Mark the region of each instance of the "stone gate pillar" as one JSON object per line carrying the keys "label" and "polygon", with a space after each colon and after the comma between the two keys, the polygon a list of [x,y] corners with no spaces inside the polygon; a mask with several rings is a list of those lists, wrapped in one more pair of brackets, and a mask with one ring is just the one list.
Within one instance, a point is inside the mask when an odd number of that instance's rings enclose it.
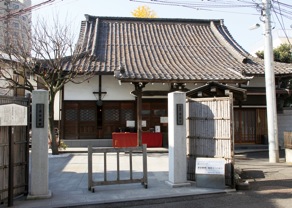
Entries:
{"label": "stone gate pillar", "polygon": [[28,199],[47,198],[51,198],[51,192],[48,185],[49,180],[48,167],[48,115],[49,104],[48,106],[49,96],[48,91],[42,90],[36,90],[32,92],[32,136],[31,167],[30,182]]}
{"label": "stone gate pillar", "polygon": [[186,94],[182,92],[174,92],[168,94],[168,136],[169,142],[168,140],[169,146],[169,180],[165,182],[172,187],[176,187],[187,186],[191,185],[187,180],[187,168],[186,145]]}

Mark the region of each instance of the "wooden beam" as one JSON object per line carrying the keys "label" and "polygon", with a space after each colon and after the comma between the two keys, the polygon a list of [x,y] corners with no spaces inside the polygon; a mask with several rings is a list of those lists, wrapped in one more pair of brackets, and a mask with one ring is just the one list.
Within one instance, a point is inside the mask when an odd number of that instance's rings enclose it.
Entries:
{"label": "wooden beam", "polygon": [[135,92],[137,103],[137,142],[138,146],[142,146],[142,93],[143,95],[142,89],[145,87],[146,83],[142,83],[141,82],[137,83],[133,83],[135,86]]}

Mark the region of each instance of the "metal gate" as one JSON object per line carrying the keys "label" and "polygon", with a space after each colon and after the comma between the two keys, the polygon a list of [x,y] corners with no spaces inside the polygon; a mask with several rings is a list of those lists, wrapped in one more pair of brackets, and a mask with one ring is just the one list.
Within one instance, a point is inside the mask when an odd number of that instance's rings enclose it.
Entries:
{"label": "metal gate", "polygon": [[[13,198],[28,193],[28,185],[29,163],[29,125],[27,126],[0,126],[0,204],[7,203],[9,207],[13,205]],[[27,124],[29,124],[30,104],[30,98],[20,98],[16,97],[0,96],[0,105],[16,104],[21,105],[27,107],[27,111],[28,113],[27,117],[28,121]]]}
{"label": "metal gate", "polygon": [[187,143],[188,165],[188,180],[195,180],[196,158],[199,157],[220,158],[224,158],[226,162],[225,169],[225,181],[228,186],[234,187],[233,172],[234,174],[234,152],[233,119],[233,99],[232,94],[228,97],[206,98],[187,99]]}

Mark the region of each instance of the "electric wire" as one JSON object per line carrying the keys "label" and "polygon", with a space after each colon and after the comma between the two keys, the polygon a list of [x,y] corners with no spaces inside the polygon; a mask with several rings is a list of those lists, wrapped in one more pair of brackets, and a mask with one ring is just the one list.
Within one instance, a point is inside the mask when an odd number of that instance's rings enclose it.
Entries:
{"label": "electric wire", "polygon": [[[200,0],[190,0],[186,1],[170,0],[128,0],[135,2],[152,4],[172,6],[176,6],[198,10],[213,12],[235,13],[239,14],[254,15],[262,15],[263,7],[262,0]],[[47,0],[23,9],[17,10],[12,10],[4,15],[0,16],[0,20],[5,20],[25,14],[34,11],[50,6],[58,4],[61,2],[65,4],[71,3],[78,0]],[[292,20],[292,4],[284,3],[280,0],[271,0],[272,10],[278,21],[287,38],[288,36],[285,30],[284,18]],[[253,9],[257,12],[246,12],[230,11],[230,9],[237,9]],[[6,0],[0,0],[1,2]]]}
{"label": "electric wire", "polygon": [[[280,25],[282,30],[284,33],[286,39],[290,47],[292,47],[291,43],[286,30],[285,25],[283,18],[283,17],[280,4],[278,4],[278,6],[277,10],[278,8],[279,13],[277,12],[274,12],[277,19]],[[273,5],[272,7],[273,11],[275,8]],[[280,14],[281,20],[280,19],[278,15],[278,14]],[[278,1],[276,2],[278,3]]]}
{"label": "electric wire", "polygon": [[[144,3],[164,5],[173,6],[177,6],[184,7],[192,9],[201,10],[221,12],[218,10],[225,9],[240,8],[240,9],[244,8],[255,9],[258,13],[254,15],[259,15],[261,20],[263,8],[262,0],[250,0],[252,1],[244,0],[231,1],[229,0],[207,0],[189,1],[167,0],[131,0],[129,1]],[[291,46],[291,44],[287,32],[285,28],[284,18],[289,19],[287,20],[292,20],[292,5],[279,0],[271,0],[271,11],[276,18],[279,24],[285,35],[285,37]],[[230,11],[227,13],[235,13]],[[246,13],[250,16],[251,14]]]}

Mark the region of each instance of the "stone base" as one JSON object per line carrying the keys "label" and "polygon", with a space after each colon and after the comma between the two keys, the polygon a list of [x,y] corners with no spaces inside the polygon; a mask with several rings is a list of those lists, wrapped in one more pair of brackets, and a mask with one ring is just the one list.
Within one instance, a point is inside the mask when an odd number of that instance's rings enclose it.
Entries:
{"label": "stone base", "polygon": [[190,182],[178,183],[173,183],[170,181],[165,181],[166,184],[173,188],[183,187],[190,186],[191,186],[191,183]]}
{"label": "stone base", "polygon": [[32,195],[28,194],[27,198],[28,200],[43,199],[47,199],[52,197],[52,192],[49,190],[47,195]]}
{"label": "stone base", "polygon": [[226,188],[225,183],[225,175],[206,174],[196,174],[196,185],[197,187],[210,188],[220,189],[224,189]]}

